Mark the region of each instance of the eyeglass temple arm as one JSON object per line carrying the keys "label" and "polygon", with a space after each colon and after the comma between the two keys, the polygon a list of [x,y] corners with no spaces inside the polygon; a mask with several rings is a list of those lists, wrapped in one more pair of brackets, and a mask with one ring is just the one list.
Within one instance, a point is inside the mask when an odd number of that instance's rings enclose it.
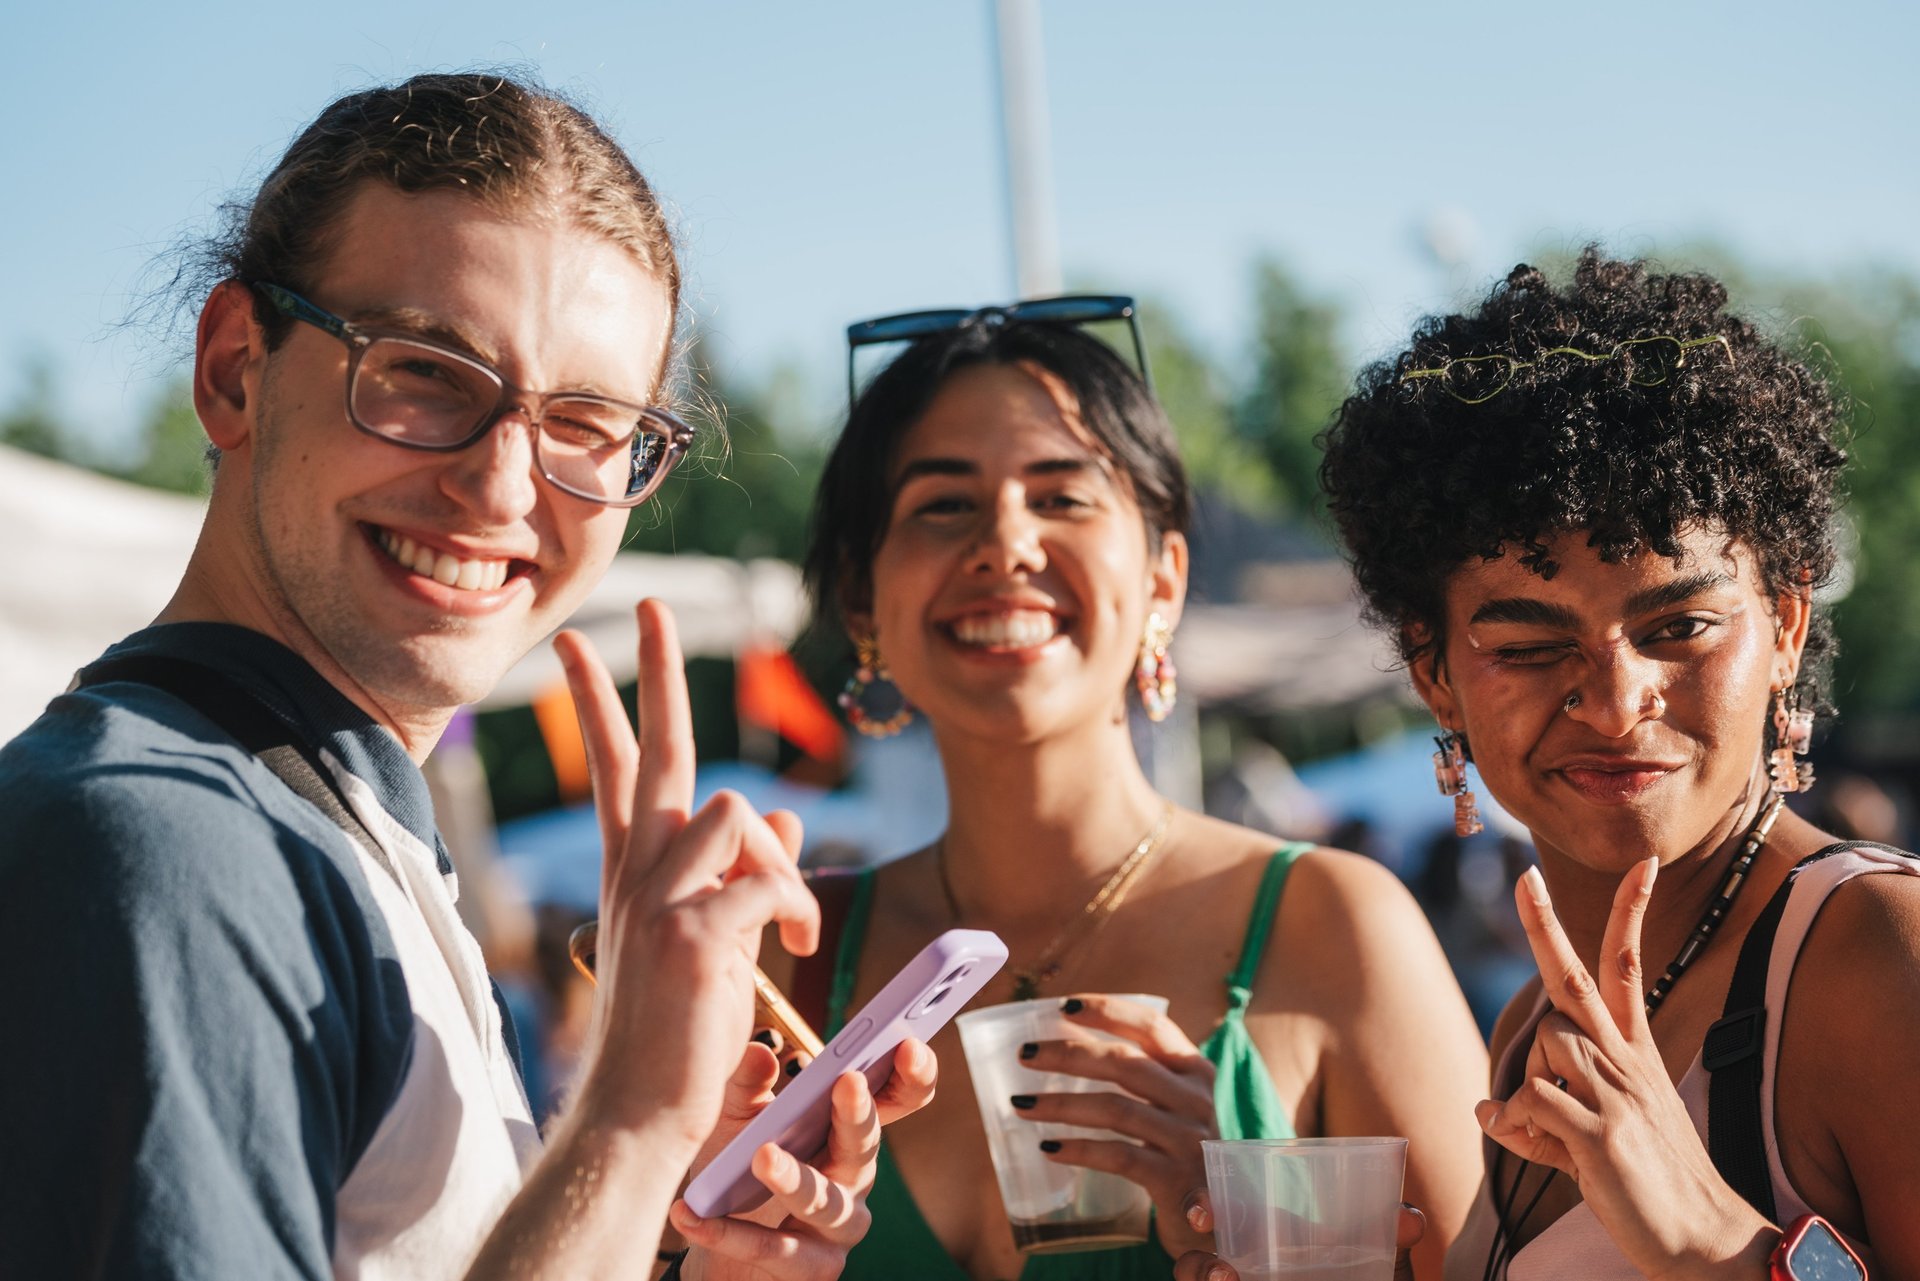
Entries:
{"label": "eyeglass temple arm", "polygon": [[279,312],[287,316],[314,325],[343,340],[348,338],[345,321],[311,303],[289,290],[271,283],[262,282],[255,286]]}

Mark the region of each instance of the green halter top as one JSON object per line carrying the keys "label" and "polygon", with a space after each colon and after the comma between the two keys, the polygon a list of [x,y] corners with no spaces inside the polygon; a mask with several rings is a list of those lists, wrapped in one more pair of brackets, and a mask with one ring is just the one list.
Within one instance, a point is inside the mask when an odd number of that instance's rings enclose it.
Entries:
{"label": "green halter top", "polygon": [[[1293,1138],[1291,1123],[1243,1020],[1286,877],[1294,859],[1313,846],[1296,842],[1282,847],[1270,859],[1257,893],[1238,963],[1227,979],[1228,1007],[1224,1018],[1198,1049],[1216,1067],[1215,1110],[1221,1138]],[[873,1218],[867,1236],[853,1249],[841,1278],[845,1281],[968,1281],[968,1276],[948,1254],[926,1222],[883,1141],[868,1204]],[[1173,1260],[1155,1239],[1143,1244],[1088,1252],[1027,1257],[1018,1281],[1168,1281]],[[828,1037],[839,1031],[849,1010],[873,895],[873,872],[858,877],[840,938],[828,1007]]]}

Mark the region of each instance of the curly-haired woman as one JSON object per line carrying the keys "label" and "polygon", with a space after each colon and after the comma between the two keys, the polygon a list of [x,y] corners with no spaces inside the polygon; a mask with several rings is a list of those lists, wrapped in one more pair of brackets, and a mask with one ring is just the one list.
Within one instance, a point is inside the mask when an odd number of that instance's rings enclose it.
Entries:
{"label": "curly-haired woman", "polygon": [[1840,404],[1818,376],[1725,308],[1726,289],[1705,275],[1664,274],[1587,251],[1564,289],[1522,266],[1475,312],[1427,321],[1404,352],[1368,371],[1327,432],[1323,482],[1373,619],[1393,636],[1442,732],[1441,773],[1467,826],[1474,810],[1463,762],[1532,833],[1541,860],[1516,895],[1541,974],[1512,1001],[1495,1028],[1493,1097],[1477,1108],[1490,1142],[1479,1203],[1448,1259],[1447,1278],[1761,1277],[1797,1233],[1805,1238],[1786,1275],[1853,1276],[1840,1237],[1885,1275],[1920,1277],[1920,1116],[1912,1104],[1920,1027],[1920,863],[1896,851],[1836,841],[1783,806],[1783,795],[1812,783],[1802,753],[1832,648],[1817,590],[1833,571]]}

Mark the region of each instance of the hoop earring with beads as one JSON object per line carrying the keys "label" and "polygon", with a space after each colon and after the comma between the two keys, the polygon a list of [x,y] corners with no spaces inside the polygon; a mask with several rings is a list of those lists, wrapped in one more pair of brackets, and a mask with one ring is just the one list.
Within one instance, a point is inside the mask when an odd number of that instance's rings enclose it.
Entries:
{"label": "hoop earring with beads", "polygon": [[875,738],[885,738],[899,733],[913,719],[913,710],[889,675],[874,637],[855,637],[856,669],[838,696],[837,701],[851,726],[863,735]]}

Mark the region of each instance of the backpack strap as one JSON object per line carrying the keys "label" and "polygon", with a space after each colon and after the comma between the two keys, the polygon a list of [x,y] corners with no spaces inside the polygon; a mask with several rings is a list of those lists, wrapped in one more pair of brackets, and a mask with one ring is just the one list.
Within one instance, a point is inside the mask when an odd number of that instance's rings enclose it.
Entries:
{"label": "backpack strap", "polygon": [[338,783],[319,757],[318,750],[253,692],[215,668],[188,660],[156,655],[135,655],[98,661],[81,670],[75,685],[81,688],[111,682],[133,682],[160,689],[199,712],[260,761],[293,792],[310,803],[353,840],[404,889],[404,882],[387,852],[354,813]]}
{"label": "backpack strap", "polygon": [[[215,668],[184,659],[155,655],[134,655],[95,662],[77,674],[75,689],[112,682],[140,683],[159,689],[198,711],[257,759],[297,795],[311,804],[352,840],[410,896],[399,869],[350,806],[337,780],[320,758],[318,750],[255,693]],[[516,1022],[497,981],[486,975],[500,1019],[503,1042],[515,1070],[524,1079],[524,1054]]]}

